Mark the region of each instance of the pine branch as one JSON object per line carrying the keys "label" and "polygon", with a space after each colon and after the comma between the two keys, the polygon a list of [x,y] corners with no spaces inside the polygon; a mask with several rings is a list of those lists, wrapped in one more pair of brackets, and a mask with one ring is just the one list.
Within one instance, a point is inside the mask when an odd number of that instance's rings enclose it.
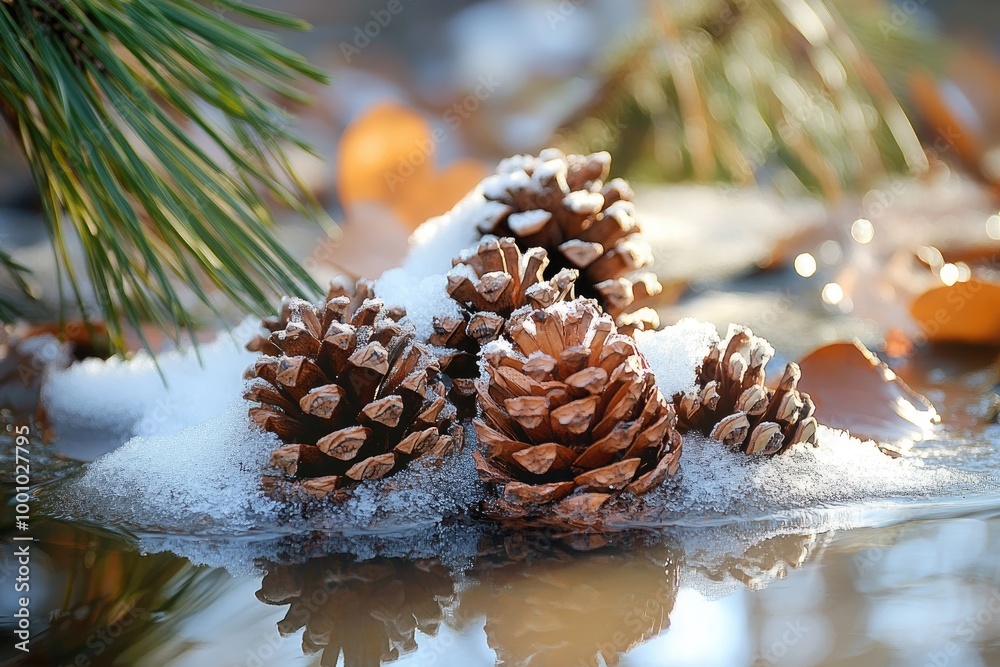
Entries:
{"label": "pine branch", "polygon": [[[907,117],[882,74],[895,55],[909,67],[933,60],[925,35],[912,29],[884,35],[876,27],[890,16],[887,6],[851,0],[712,0],[691,4],[681,0],[658,0],[652,4],[646,28],[632,35],[608,69],[605,87],[594,104],[566,123],[560,135],[575,150],[611,150],[619,173],[636,179],[748,182],[765,178],[786,189],[815,191],[835,200],[844,190],[868,187],[892,172],[918,172],[926,167],[926,158]],[[904,67],[899,62],[893,72],[898,80]],[[835,10],[839,6],[850,16],[848,22]]]}
{"label": "pine branch", "polygon": [[[214,312],[212,286],[243,309],[261,313],[269,311],[273,293],[317,294],[318,286],[274,236],[265,196],[313,217],[321,215],[290,168],[285,147],[306,145],[292,132],[288,115],[268,98],[304,99],[292,82],[305,77],[322,82],[324,75],[263,33],[242,26],[191,0],[6,0],[0,7],[0,103],[27,156],[41,199],[60,270],[67,277],[84,317],[91,315],[84,289],[85,274],[114,343],[121,348],[125,323],[138,329],[141,321],[150,321],[175,338],[194,324],[175,283],[177,278]],[[214,7],[272,27],[300,30],[308,27],[302,22],[232,0],[215,0]],[[77,266],[68,253],[69,225],[76,229],[85,257],[85,266]],[[199,131],[206,141],[191,139]]]}

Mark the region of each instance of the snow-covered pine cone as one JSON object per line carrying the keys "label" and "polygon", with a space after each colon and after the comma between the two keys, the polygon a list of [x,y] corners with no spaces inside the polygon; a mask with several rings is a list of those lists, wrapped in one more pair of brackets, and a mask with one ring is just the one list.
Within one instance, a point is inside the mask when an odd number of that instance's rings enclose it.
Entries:
{"label": "snow-covered pine cone", "polygon": [[763,338],[755,336],[749,328],[732,324],[726,339],[714,345],[702,364],[698,377],[698,389],[676,398],[676,407],[681,427],[697,429],[747,454],[778,454],[800,442],[816,444],[817,420],[812,416],[816,408],[809,396],[797,390],[797,383],[802,373],[795,363],[788,363],[776,389],[765,387],[765,366],[775,352]]}
{"label": "snow-covered pine cone", "polygon": [[276,433],[285,444],[272,454],[272,463],[284,476],[265,480],[265,487],[282,494],[288,487],[280,482],[288,481],[302,491],[319,498],[367,479],[378,479],[397,472],[417,457],[444,455],[462,446],[462,428],[454,423],[455,410],[446,397],[436,357],[415,339],[412,331],[389,318],[380,299],[367,299],[353,312],[350,298],[337,295],[321,309],[301,299],[289,300],[286,328],[273,332],[268,340],[280,353],[276,355],[262,355],[246,373],[251,383],[244,397],[259,404],[249,409],[250,418],[263,429]]}
{"label": "snow-covered pine cone", "polygon": [[572,269],[562,269],[547,280],[542,277],[549,263],[548,253],[543,248],[532,248],[523,253],[513,238],[500,238],[486,235],[477,246],[463,252],[452,260],[453,267],[447,274],[447,292],[462,308],[463,318],[435,318],[435,331],[429,342],[435,345],[464,349],[468,341],[473,343],[475,349],[494,340],[499,336],[508,317],[515,311],[527,305],[537,308],[543,308],[561,300],[574,298],[574,284],[580,272]]}
{"label": "snow-covered pine cone", "polygon": [[461,317],[438,317],[433,320],[434,331],[427,342],[454,351],[441,355],[442,367],[453,380],[453,396],[460,409],[470,407],[475,390],[471,379],[480,375],[477,360],[480,347],[498,338],[513,311],[526,306],[541,308],[564,299],[572,299],[574,284],[579,272],[564,268],[547,280],[542,277],[549,261],[546,250],[534,247],[523,254],[512,238],[485,236],[476,247],[464,251],[452,260],[453,268],[448,274],[447,292],[460,305]]}
{"label": "snow-covered pine cone", "polygon": [[633,193],[627,182],[619,178],[604,183],[610,169],[610,156],[606,151],[585,156],[567,155],[555,149],[545,149],[537,156],[517,155],[501,161],[496,173],[482,181],[483,193],[488,202],[486,219],[479,225],[482,233],[514,237],[523,252],[538,246],[547,250],[552,261],[552,273],[570,267],[581,271],[576,291],[583,296],[597,299],[601,306],[617,320],[625,313],[630,313],[629,326],[633,328],[657,328],[655,312],[648,308],[636,315],[634,304],[660,292],[662,288],[655,275],[641,270],[653,263],[651,249],[642,238],[640,227],[634,216]]}
{"label": "snow-covered pine cone", "polygon": [[640,496],[660,484],[677,469],[682,448],[674,408],[661,394],[650,369],[631,338],[617,333],[611,317],[601,312],[594,300],[576,300],[514,314],[507,330],[512,347],[505,350],[501,341],[482,351],[486,375],[475,384],[482,417],[474,422],[482,449],[473,454],[481,479],[495,485],[496,497],[484,505],[483,512],[498,518],[524,518],[534,522],[585,526],[599,523],[598,511],[612,498],[626,490]]}
{"label": "snow-covered pine cone", "polygon": [[[353,282],[343,277],[338,277],[331,280],[325,298],[314,306],[320,310],[332,299],[339,297],[346,297],[350,300],[346,314],[349,318],[368,298],[375,298],[374,287],[374,282],[366,279],[359,279]],[[287,298],[282,299],[278,315],[261,318],[261,327],[268,333],[264,335],[257,335],[246,344],[246,350],[271,355],[281,354],[279,348],[270,342],[270,334],[280,330],[284,330],[289,321],[290,311],[289,303],[293,299]],[[406,315],[401,309],[389,309],[386,314],[393,320],[399,320]]]}

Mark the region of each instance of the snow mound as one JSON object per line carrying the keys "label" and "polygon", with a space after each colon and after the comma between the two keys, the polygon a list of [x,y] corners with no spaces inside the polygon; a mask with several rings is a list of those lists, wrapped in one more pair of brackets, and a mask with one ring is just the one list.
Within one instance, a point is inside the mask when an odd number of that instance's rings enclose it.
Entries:
{"label": "snow mound", "polygon": [[[350,499],[340,504],[313,502],[306,508],[272,501],[261,490],[260,480],[272,451],[281,444],[275,435],[258,430],[246,416],[250,403],[241,399],[232,402],[220,415],[173,434],[136,437],[88,466],[84,475],[67,489],[70,513],[126,525],[138,530],[187,534],[236,535],[249,531],[299,532],[304,531],[388,531],[438,523],[444,518],[461,513],[481,500],[481,488],[470,456],[449,456],[441,465],[417,462],[402,472],[382,480],[365,482],[354,488]],[[473,446],[471,435],[466,447]]]}
{"label": "snow mound", "polygon": [[106,521],[139,527],[143,529],[188,532],[213,531],[222,527],[227,532],[247,530],[258,524],[264,516],[276,516],[279,506],[259,492],[260,471],[266,463],[271,450],[279,444],[276,437],[252,428],[247,415],[248,402],[240,399],[232,402],[220,415],[172,434],[134,437],[119,448],[89,465],[83,477],[73,483],[69,490],[69,506],[89,516],[100,516]]}
{"label": "snow mound", "polygon": [[678,394],[682,394],[694,389],[696,385],[696,373],[699,366],[714,344],[719,343],[719,337],[714,325],[697,321],[692,318],[685,318],[673,325],[653,332],[640,331],[635,334],[637,348],[649,363],[662,394],[669,399]]}
{"label": "snow mound", "polygon": [[780,456],[753,457],[732,451],[715,440],[693,432],[685,434],[679,477],[647,496],[648,502],[666,508],[660,518],[667,524],[728,523],[742,520],[773,519],[782,515],[800,517],[801,510],[821,512],[824,508],[852,506],[857,510],[862,504],[881,499],[916,499],[996,490],[996,483],[986,476],[950,468],[925,466],[921,460],[909,458],[895,459],[885,455],[870,441],[862,441],[842,431],[819,427],[817,447],[801,443]]}
{"label": "snow mound", "polygon": [[243,386],[242,373],[257,356],[241,347],[258,329],[257,319],[249,318],[228,334],[224,332],[209,344],[159,354],[155,361],[145,352],[137,353],[130,361],[115,357],[108,360],[90,359],[51,373],[45,383],[42,398],[53,426],[61,433],[82,427],[131,435],[149,435],[173,433],[194,425],[220,413],[232,400],[240,395]]}

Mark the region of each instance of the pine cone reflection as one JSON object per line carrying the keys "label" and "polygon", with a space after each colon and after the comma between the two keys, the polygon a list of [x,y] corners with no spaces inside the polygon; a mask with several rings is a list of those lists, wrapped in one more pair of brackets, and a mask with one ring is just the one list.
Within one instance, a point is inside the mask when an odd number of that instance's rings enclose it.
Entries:
{"label": "pine cone reflection", "polygon": [[352,556],[339,555],[314,559],[305,563],[278,565],[269,568],[256,596],[267,605],[289,605],[287,614],[277,627],[283,636],[303,630],[303,652],[308,653],[322,652],[321,666],[336,666],[342,654],[345,667],[376,667],[385,662],[391,662],[416,649],[415,632],[436,635],[444,616],[444,611],[454,600],[454,582],[449,570],[435,560],[412,560],[389,558],[358,561]]}

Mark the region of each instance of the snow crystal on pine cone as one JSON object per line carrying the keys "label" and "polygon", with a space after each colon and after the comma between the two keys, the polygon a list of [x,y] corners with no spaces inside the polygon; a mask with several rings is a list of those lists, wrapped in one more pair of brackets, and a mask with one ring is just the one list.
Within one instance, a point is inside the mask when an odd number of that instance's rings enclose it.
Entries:
{"label": "snow crystal on pine cone", "polygon": [[648,362],[662,394],[669,400],[678,394],[686,393],[696,387],[698,365],[702,362],[712,346],[720,340],[714,325],[686,317],[674,325],[666,327],[658,331],[637,331],[634,335],[638,349]]}

